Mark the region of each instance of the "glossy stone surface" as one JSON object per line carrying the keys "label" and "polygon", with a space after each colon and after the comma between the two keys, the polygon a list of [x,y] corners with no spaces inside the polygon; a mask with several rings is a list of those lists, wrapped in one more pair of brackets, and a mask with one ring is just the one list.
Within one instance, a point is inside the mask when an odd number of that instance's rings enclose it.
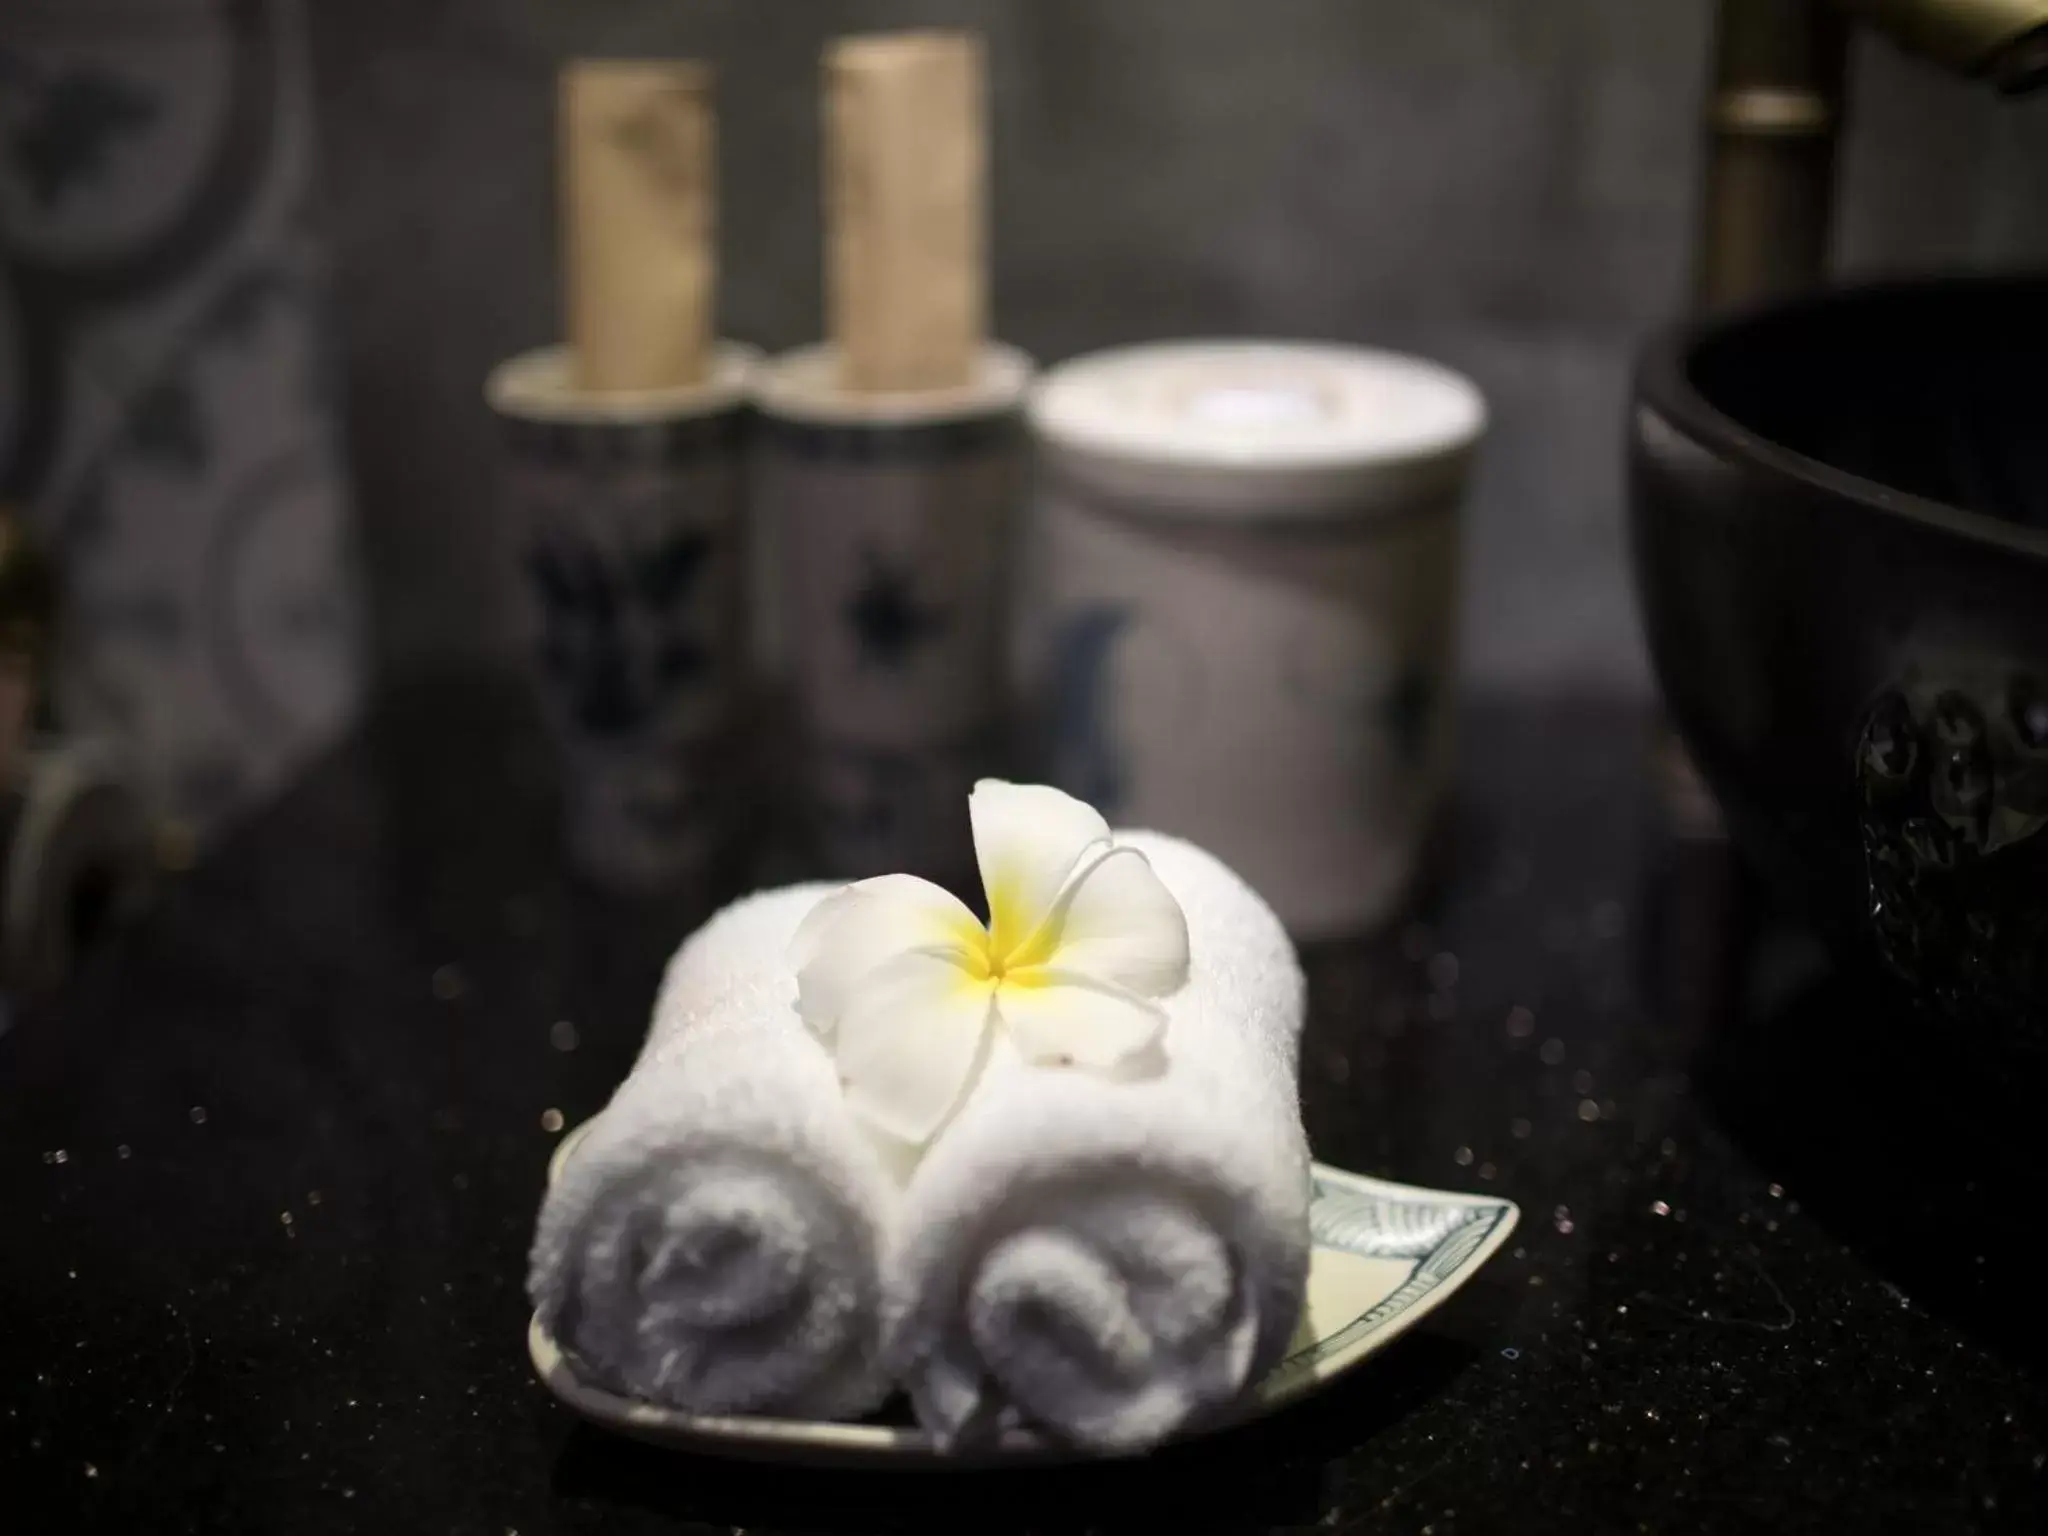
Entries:
{"label": "glossy stone surface", "polygon": [[412,694],[227,846],[53,1003],[18,1014],[0,1046],[0,1497],[10,1530],[512,1531],[1553,1530],[2039,1528],[2048,1414],[2030,1243],[2042,1188],[2025,1121],[1950,1074],[1947,1054],[1752,914],[1716,852],[1664,846],[1646,784],[1647,719],[1625,709],[1480,703],[1466,713],[1463,779],[1438,895],[1384,938],[1309,955],[1315,1008],[1303,1071],[1314,1148],[1326,1160],[1417,1184],[1509,1194],[1525,1212],[1511,1245],[1473,1285],[1335,1395],[1269,1422],[1138,1463],[1031,1474],[882,1476],[717,1463],[628,1445],[579,1423],[533,1382],[524,1351],[523,1251],[556,1132],[598,1109],[634,1050],[660,962],[701,908],[619,907],[578,890],[553,850],[540,739],[487,687]]}

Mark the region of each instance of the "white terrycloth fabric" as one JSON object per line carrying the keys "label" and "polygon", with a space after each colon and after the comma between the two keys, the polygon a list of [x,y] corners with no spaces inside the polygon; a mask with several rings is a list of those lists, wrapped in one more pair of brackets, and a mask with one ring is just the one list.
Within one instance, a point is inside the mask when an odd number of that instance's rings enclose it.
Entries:
{"label": "white terrycloth fabric", "polygon": [[1296,956],[1276,916],[1234,873],[1198,847],[1141,832],[1116,838],[1143,850],[1187,916],[1191,965],[1189,983],[1164,1002],[1169,1021],[1156,1052],[1112,1080],[1082,1071],[1029,1065],[1001,1051],[909,1183],[888,1275],[889,1356],[927,1429],[947,1443],[981,1439],[1022,1419],[1085,1446],[1114,1451],[1145,1447],[1230,1402],[1280,1359],[1300,1316],[1307,1274],[1309,1166],[1296,1089],[1304,987]]}
{"label": "white terrycloth fabric", "polygon": [[542,1320],[583,1373],[614,1390],[698,1412],[751,1412],[798,1417],[849,1417],[876,1406],[888,1386],[879,1364],[882,1246],[897,1187],[846,1107],[830,1057],[797,1018],[787,950],[797,924],[830,887],[810,884],[753,896],[725,908],[686,942],[668,967],[646,1044],[633,1071],[568,1161],[542,1208],[528,1285]]}

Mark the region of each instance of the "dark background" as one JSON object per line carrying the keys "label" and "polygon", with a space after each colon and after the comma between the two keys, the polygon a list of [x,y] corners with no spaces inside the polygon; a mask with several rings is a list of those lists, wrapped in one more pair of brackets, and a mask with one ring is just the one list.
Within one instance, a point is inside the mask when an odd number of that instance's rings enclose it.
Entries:
{"label": "dark background", "polygon": [[[1670,857],[1649,796],[1642,703],[1501,696],[1648,690],[1621,560],[1619,453],[1630,351],[1683,302],[1708,8],[1684,0],[1020,0],[972,7],[659,0],[315,0],[309,8],[360,507],[386,673],[419,682],[238,830],[60,1000],[0,1035],[0,1380],[0,1524],[11,1530],[366,1531],[1225,1530],[2043,1530],[2048,1404],[2029,1213],[2044,1204],[2024,1076],[1989,1094],[1953,1068],[1950,1038],[1872,1026],[1879,1010],[1789,939],[1738,969],[1753,919],[1711,846]],[[1473,373],[1496,410],[1471,525],[1464,749],[1443,895],[1375,942],[1313,951],[1304,1115],[1322,1156],[1402,1181],[1499,1191],[1523,1209],[1512,1244],[1422,1331],[1313,1408],[1149,1464],[1005,1479],[866,1478],[657,1455],[581,1426],[531,1377],[520,1270],[554,1135],[599,1108],[638,1045],[660,958],[693,918],[603,902],[555,854],[547,747],[511,693],[422,675],[510,654],[492,430],[479,389],[493,362],[555,335],[551,78],[571,52],[701,54],[724,79],[726,331],[776,349],[819,330],[815,57],[827,35],[924,22],[984,29],[994,73],[996,311],[1002,333],[1046,359],[1153,335],[1257,331],[1374,341],[1435,354]],[[2024,263],[2048,251],[2048,104],[2012,105],[1863,44],[1845,170],[1844,265],[1855,272]]]}
{"label": "dark background", "polygon": [[[553,70],[571,53],[697,55],[719,68],[724,331],[774,349],[814,339],[821,328],[816,79],[820,43],[841,32],[933,24],[979,28],[988,38],[993,106],[993,298],[999,332],[1047,362],[1104,345],[1179,334],[1260,333],[1363,341],[1429,353],[1475,376],[1494,408],[1469,531],[1466,666],[1476,684],[1519,691],[1640,693],[1649,687],[1623,568],[1619,444],[1632,346],[1684,303],[1711,7],[1691,0],[985,0],[981,3],[843,3],[833,0],[353,0],[311,6],[325,188],[376,633],[387,676],[507,654],[510,615],[496,572],[495,441],[479,388],[493,362],[557,335],[552,160]],[[1865,38],[1856,49],[1838,234],[1844,272],[2022,264],[2048,255],[2048,102],[2009,103]]]}

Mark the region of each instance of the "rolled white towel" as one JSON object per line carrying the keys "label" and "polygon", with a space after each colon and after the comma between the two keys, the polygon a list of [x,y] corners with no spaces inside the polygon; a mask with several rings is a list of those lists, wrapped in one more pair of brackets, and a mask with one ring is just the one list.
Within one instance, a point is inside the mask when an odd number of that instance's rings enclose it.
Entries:
{"label": "rolled white towel", "polygon": [[1176,839],[1141,832],[1116,839],[1143,852],[1186,914],[1190,963],[1188,983],[1163,1001],[1168,1023],[1153,1052],[1108,1077],[1069,1068],[1033,1066],[1001,1048],[962,1109],[928,1150],[907,1189],[888,1273],[889,1362],[909,1391],[921,1422],[944,1443],[978,1439],[1024,1419],[1078,1444],[1111,1451],[1141,1448],[1226,1406],[1281,1358],[1301,1314],[1308,1266],[1309,1159],[1299,1111],[1297,1078],[1304,986],[1294,951],[1275,915],[1245,883],[1208,853]]}
{"label": "rolled white towel", "polygon": [[532,1252],[529,1291],[544,1324],[585,1375],[615,1391],[697,1412],[832,1418],[855,1416],[879,1403],[888,1385],[879,1363],[882,1239],[898,1188],[846,1107],[831,1059],[795,1014],[787,950],[800,919],[833,887],[812,884],[756,895],[725,908],[687,941],[669,965],[639,1062],[569,1159],[544,1203]]}

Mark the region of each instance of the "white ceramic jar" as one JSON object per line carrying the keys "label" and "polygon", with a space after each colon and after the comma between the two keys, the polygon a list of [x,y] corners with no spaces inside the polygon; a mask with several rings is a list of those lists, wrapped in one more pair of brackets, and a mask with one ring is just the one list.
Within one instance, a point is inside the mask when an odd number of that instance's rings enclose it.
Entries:
{"label": "white ceramic jar", "polygon": [[756,351],[725,341],[705,382],[661,390],[595,393],[577,387],[566,347],[547,347],[506,360],[488,377],[486,395],[504,430],[504,487],[513,524],[520,615],[543,713],[561,758],[567,845],[580,870],[602,884],[631,892],[718,884],[733,856],[744,688],[744,446]]}
{"label": "white ceramic jar", "polygon": [[786,701],[805,868],[846,878],[910,870],[972,890],[975,864],[964,802],[977,776],[1000,770],[1012,712],[1005,691],[1004,648],[1023,434],[1019,411],[1033,367],[1023,352],[987,342],[970,381],[956,388],[865,394],[842,386],[835,352],[819,345],[782,354],[764,365],[755,395],[761,415],[756,503],[764,535],[760,614],[765,670]]}
{"label": "white ceramic jar", "polygon": [[1190,340],[1085,356],[1047,372],[1028,407],[1040,459],[1032,571],[1022,639],[1026,690],[1046,716],[1053,779],[1097,805],[1116,823],[1186,835],[1226,859],[1260,890],[1299,938],[1357,933],[1386,918],[1403,896],[1450,770],[1462,489],[1486,420],[1482,397],[1466,378],[1426,360],[1348,346]]}

